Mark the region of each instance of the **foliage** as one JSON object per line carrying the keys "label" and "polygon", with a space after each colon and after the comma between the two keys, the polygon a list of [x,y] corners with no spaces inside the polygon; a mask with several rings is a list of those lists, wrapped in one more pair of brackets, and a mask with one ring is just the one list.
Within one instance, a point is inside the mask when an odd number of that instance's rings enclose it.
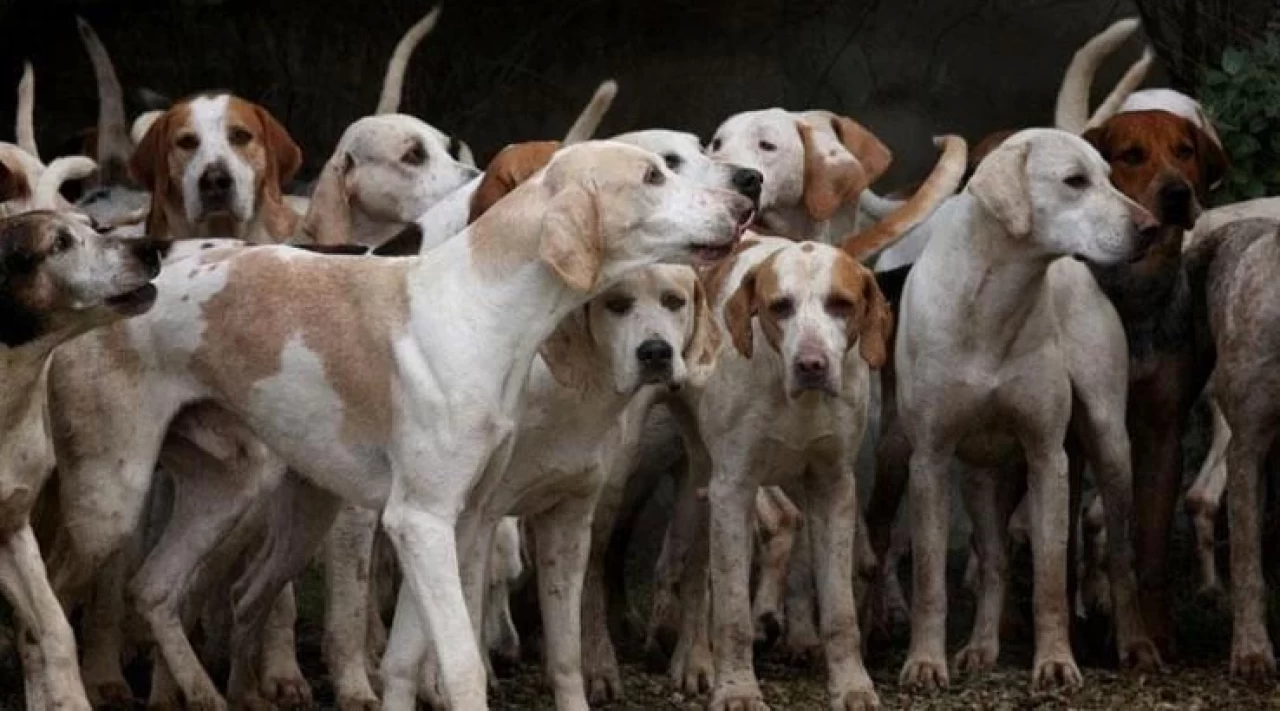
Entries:
{"label": "foliage", "polygon": [[1280,194],[1280,33],[1270,32],[1263,39],[1248,47],[1230,47],[1223,52],[1219,67],[1207,69],[1203,74],[1198,96],[1217,128],[1231,161],[1230,174],[1216,197],[1220,203]]}

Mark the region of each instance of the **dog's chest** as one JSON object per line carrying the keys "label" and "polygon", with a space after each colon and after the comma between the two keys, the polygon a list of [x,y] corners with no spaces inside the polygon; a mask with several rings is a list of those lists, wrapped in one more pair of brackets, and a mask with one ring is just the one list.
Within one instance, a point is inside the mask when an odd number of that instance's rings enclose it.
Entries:
{"label": "dog's chest", "polygon": [[44,482],[53,469],[55,461],[42,397],[34,397],[27,403],[21,416],[8,422],[9,430],[0,441],[0,534],[10,532],[24,523]]}

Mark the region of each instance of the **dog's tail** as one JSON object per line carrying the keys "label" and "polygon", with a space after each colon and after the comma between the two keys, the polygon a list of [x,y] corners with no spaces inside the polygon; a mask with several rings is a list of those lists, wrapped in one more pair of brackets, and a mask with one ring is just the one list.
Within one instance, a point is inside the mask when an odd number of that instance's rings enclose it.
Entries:
{"label": "dog's tail", "polygon": [[610,109],[617,92],[617,83],[612,79],[608,79],[600,84],[593,96],[571,127],[563,140],[561,145],[569,145],[592,139],[604,117]]}
{"label": "dog's tail", "polygon": [[59,210],[66,204],[60,200],[59,190],[64,183],[70,180],[79,180],[90,176],[97,170],[97,166],[93,160],[84,156],[65,156],[56,159],[50,163],[37,180],[32,202],[36,209]]}
{"label": "dog's tail", "polygon": [[83,18],[76,17],[81,38],[93,65],[99,98],[99,108],[96,158],[99,166],[99,183],[110,184],[128,181],[127,163],[132,150],[132,144],[126,120],[123,91],[110,56],[94,30]]}
{"label": "dog's tail", "polygon": [[862,232],[843,239],[842,248],[856,259],[865,261],[892,244],[902,236],[925,220],[943,200],[955,193],[961,185],[967,167],[967,145],[963,138],[955,135],[946,135],[933,138],[934,142],[943,152],[932,172],[912,197],[886,218]]}
{"label": "dog's tail", "polygon": [[1154,50],[1149,46],[1144,49],[1142,57],[1131,65],[1125,74],[1090,118],[1085,130],[1099,126],[1115,115],[1127,99],[1141,85],[1150,69],[1155,57]]}
{"label": "dog's tail", "polygon": [[396,45],[388,64],[375,114],[384,114],[395,113],[399,111],[405,74],[410,57],[424,38],[436,25],[441,9],[441,5],[437,5],[420,20],[409,28]]}
{"label": "dog's tail", "polygon": [[1102,62],[1119,48],[1140,26],[1140,20],[1136,18],[1127,18],[1116,22],[1081,46],[1074,55],[1065,73],[1057,100],[1054,124],[1056,128],[1079,134],[1083,132],[1090,119],[1089,98],[1094,77]]}
{"label": "dog's tail", "polygon": [[34,75],[31,62],[24,62],[23,71],[18,88],[18,100],[16,118],[16,140],[19,147],[30,154],[38,160],[39,154],[34,131]]}

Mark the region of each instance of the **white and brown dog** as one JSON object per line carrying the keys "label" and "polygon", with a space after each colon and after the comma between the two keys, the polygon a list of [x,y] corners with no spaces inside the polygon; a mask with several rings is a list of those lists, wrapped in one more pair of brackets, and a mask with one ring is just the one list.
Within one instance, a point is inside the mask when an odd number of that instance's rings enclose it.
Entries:
{"label": "white and brown dog", "polygon": [[[288,502],[287,516],[270,516],[272,523],[285,523],[236,585],[234,655],[229,695],[245,699],[253,693],[253,642],[281,586],[298,572],[326,531],[341,499],[384,510],[383,518],[407,577],[390,644],[424,613],[437,648],[453,650],[440,659],[444,688],[455,709],[485,704],[485,672],[466,610],[458,569],[454,524],[477,477],[509,452],[528,361],[561,319],[635,268],[664,259],[713,259],[723,255],[753,211],[751,200],[728,190],[703,188],[669,171],[658,157],[634,147],[600,141],[564,149],[545,169],[460,235],[424,258],[401,260],[322,256],[281,247],[216,249],[167,270],[157,309],[129,329],[107,331],[100,371],[79,380],[85,390],[61,396],[90,398],[150,414],[109,433],[66,409],[58,448],[66,465],[59,481],[78,509],[65,530],[74,549],[97,552],[117,544],[135,523],[143,497],[92,495],[106,485],[120,492],[145,492],[166,420],[186,402],[211,399],[240,416],[309,483]],[[145,364],[141,374],[127,363]],[[94,513],[95,502],[111,507]]]}

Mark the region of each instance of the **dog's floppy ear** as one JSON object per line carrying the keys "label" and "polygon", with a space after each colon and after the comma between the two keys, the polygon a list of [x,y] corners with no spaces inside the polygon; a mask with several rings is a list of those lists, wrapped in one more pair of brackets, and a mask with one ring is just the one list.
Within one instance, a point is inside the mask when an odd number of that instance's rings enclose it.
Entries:
{"label": "dog's floppy ear", "polygon": [[849,152],[860,162],[865,173],[866,186],[873,184],[886,172],[892,162],[892,151],[872,133],[852,119],[842,116],[837,116],[832,119],[832,126],[837,136]]}
{"label": "dog's floppy ear", "polygon": [[12,169],[2,161],[0,161],[0,202],[6,202],[12,200],[29,198],[32,193],[32,187],[29,183],[24,173]]}
{"label": "dog's floppy ear", "polygon": [[146,223],[146,235],[158,238],[169,237],[165,207],[170,199],[172,188],[170,184],[167,155],[171,143],[174,118],[174,111],[168,111],[157,117],[138,142],[129,161],[129,174],[136,182],[152,194],[151,207]]}
{"label": "dog's floppy ear", "polygon": [[1208,193],[1220,186],[1229,166],[1227,157],[1208,117],[1201,112],[1204,130],[1188,120],[1188,129],[1193,137],[1200,170],[1200,183],[1197,187],[1201,201],[1206,201]]}
{"label": "dog's floppy ear", "polygon": [[967,188],[982,206],[996,218],[1010,235],[1020,237],[1030,235],[1032,227],[1032,213],[1026,169],[1029,143],[1021,142],[1014,145],[1005,144],[994,151],[981,162],[970,181]]}
{"label": "dog's floppy ear", "polygon": [[352,226],[351,222],[350,195],[347,183],[348,176],[354,165],[354,160],[348,152],[340,149],[324,167],[315,188],[300,230],[305,238],[316,244],[343,244],[351,241]]}
{"label": "dog's floppy ear", "polygon": [[1080,136],[1096,149],[1105,161],[1109,163],[1111,158],[1110,143],[1110,132],[1107,124],[1105,124],[1089,129]]}
{"label": "dog's floppy ear", "polygon": [[541,346],[539,352],[555,380],[564,387],[578,389],[585,387],[598,367],[593,356],[593,339],[590,331],[589,314],[590,304],[586,304],[565,317]]}
{"label": "dog's floppy ear", "polygon": [[722,342],[720,331],[713,314],[704,288],[700,279],[695,274],[693,277],[694,291],[692,316],[693,320],[693,332],[682,353],[683,358],[688,366],[705,366],[713,364]]}
{"label": "dog's floppy ear", "polygon": [[745,274],[738,287],[725,303],[723,316],[725,325],[735,349],[744,357],[750,359],[754,349],[754,332],[752,321],[757,312],[756,283],[759,265],[755,265]]}
{"label": "dog's floppy ear", "polygon": [[562,190],[552,198],[543,219],[539,250],[540,257],[566,285],[579,292],[589,292],[596,284],[603,261],[604,244],[595,197],[582,185],[576,184]]}
{"label": "dog's floppy ear", "polygon": [[863,309],[857,324],[860,353],[870,368],[877,369],[883,367],[888,358],[889,350],[893,344],[893,317],[891,307],[869,270],[863,277],[862,297]]}
{"label": "dog's floppy ear", "polygon": [[39,311],[28,305],[20,295],[21,283],[32,274],[38,262],[31,250],[36,237],[37,226],[32,221],[25,219],[0,221],[0,344],[10,348],[15,348],[39,338],[45,329]]}
{"label": "dog's floppy ear", "polygon": [[266,187],[279,196],[281,186],[294,178],[302,163],[302,152],[285,128],[264,108],[254,105],[254,111],[262,128],[262,138],[266,151],[268,169]]}
{"label": "dog's floppy ear", "polygon": [[816,131],[803,120],[798,120],[797,125],[804,152],[804,163],[803,200],[807,212],[814,220],[823,221],[831,219],[843,204],[856,199],[868,183],[866,174],[857,160],[847,154],[843,145]]}

